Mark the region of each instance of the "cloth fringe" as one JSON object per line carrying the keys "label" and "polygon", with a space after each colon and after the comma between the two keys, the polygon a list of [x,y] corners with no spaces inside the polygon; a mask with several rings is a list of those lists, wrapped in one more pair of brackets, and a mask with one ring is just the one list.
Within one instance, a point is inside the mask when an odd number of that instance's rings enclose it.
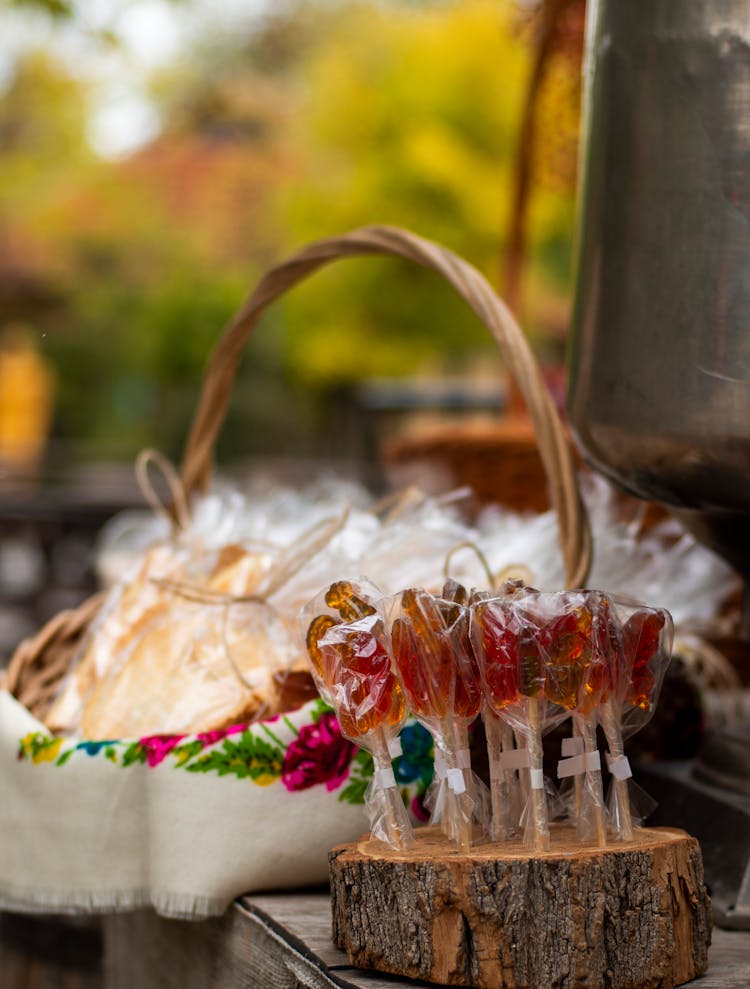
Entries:
{"label": "cloth fringe", "polygon": [[199,921],[208,917],[223,915],[232,900],[207,897],[174,891],[141,889],[127,890],[64,890],[31,890],[0,883],[0,909],[15,912],[33,914],[58,914],[62,915],[120,913],[151,907],[161,916],[171,919]]}

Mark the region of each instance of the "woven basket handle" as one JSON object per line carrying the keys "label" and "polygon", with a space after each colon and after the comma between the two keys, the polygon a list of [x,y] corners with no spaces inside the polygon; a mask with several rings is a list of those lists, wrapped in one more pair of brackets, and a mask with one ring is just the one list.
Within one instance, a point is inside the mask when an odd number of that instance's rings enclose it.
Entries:
{"label": "woven basket handle", "polygon": [[199,403],[185,449],[181,472],[187,495],[206,489],[212,472],[214,445],[223,422],[243,349],[265,308],[287,290],[322,267],[338,259],[363,255],[390,255],[404,258],[439,273],[464,299],[494,336],[504,361],[522,393],[534,426],[539,451],[547,474],[553,506],[557,512],[559,540],[564,562],[566,587],[579,587],[585,582],[591,562],[591,538],[588,518],[578,490],[573,460],[564,429],[523,332],[509,310],[482,275],[466,261],[444,247],[397,227],[367,226],[343,235],[313,242],[267,272],[226,329],[209,359]]}

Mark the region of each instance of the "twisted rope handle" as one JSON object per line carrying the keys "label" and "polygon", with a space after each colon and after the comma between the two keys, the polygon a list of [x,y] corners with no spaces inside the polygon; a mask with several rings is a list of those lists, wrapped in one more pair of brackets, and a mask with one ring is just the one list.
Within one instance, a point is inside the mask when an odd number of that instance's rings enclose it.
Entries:
{"label": "twisted rope handle", "polygon": [[521,391],[533,424],[539,451],[548,478],[552,503],[558,517],[558,535],[564,563],[566,587],[578,587],[585,582],[591,564],[591,535],[588,517],[578,490],[573,460],[565,432],[542,377],[541,372],[523,333],[512,314],[485,279],[473,266],[446,248],[400,228],[387,226],[366,226],[343,235],[311,243],[268,271],[263,277],[224,332],[210,358],[205,375],[200,400],[185,449],[181,473],[187,496],[206,489],[212,472],[214,446],[225,415],[242,352],[264,309],[289,289],[332,261],[363,255],[388,255],[404,258],[440,274],[468,304],[494,336],[505,363]]}

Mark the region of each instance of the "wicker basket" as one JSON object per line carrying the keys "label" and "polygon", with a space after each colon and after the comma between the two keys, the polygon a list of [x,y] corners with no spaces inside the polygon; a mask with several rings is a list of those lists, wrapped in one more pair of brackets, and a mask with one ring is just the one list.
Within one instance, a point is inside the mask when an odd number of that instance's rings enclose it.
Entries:
{"label": "wicker basket", "polygon": [[[122,910],[150,904],[166,915],[197,917],[221,912],[240,892],[325,881],[327,848],[360,834],[366,824],[360,798],[346,798],[342,781],[355,773],[356,749],[340,735],[330,713],[315,712],[316,700],[292,712],[279,723],[260,722],[242,730],[236,740],[186,736],[178,749],[173,735],[111,742],[53,738],[40,724],[102,600],[97,595],[74,610],[61,613],[15,651],[0,698],[0,781],[7,798],[0,806],[0,902],[16,910]],[[360,255],[395,255],[442,274],[489,328],[527,403],[557,513],[567,586],[579,586],[585,580],[590,561],[590,527],[576,484],[573,461],[562,426],[522,332],[508,310],[477,271],[448,250],[398,228],[370,227],[310,245],[266,273],[223,334],[209,361],[199,403],[182,462],[181,479],[187,501],[210,484],[215,441],[224,418],[244,345],[266,307],[286,290],[333,260]],[[184,771],[183,757],[207,745],[239,752],[267,750],[273,739],[273,771],[270,778],[262,757],[258,779],[227,779],[222,769],[206,764],[197,772]],[[348,746],[345,769],[335,778],[306,777],[299,786],[290,767],[311,738],[318,747],[325,733],[324,743]],[[186,515],[176,503],[172,511],[175,528]],[[234,758],[212,750],[206,758]],[[251,768],[238,756],[245,777]],[[357,794],[367,781],[360,773]]]}
{"label": "wicker basket", "polygon": [[[364,255],[391,255],[404,258],[439,273],[462,296],[491,332],[498,345],[506,365],[524,397],[534,429],[539,454],[549,482],[551,501],[558,514],[560,540],[568,586],[581,586],[590,566],[591,541],[587,517],[576,484],[574,463],[566,435],[529,346],[512,314],[474,267],[445,248],[397,227],[372,226],[310,244],[267,272],[222,335],[208,363],[197,411],[188,437],[180,474],[187,498],[208,488],[212,472],[214,445],[225,416],[242,350],[265,308],[280,295],[318,269],[338,259]],[[44,717],[85,631],[101,605],[101,596],[94,596],[74,610],[59,613],[35,637],[22,643],[14,654],[6,676],[6,688],[37,717]]]}

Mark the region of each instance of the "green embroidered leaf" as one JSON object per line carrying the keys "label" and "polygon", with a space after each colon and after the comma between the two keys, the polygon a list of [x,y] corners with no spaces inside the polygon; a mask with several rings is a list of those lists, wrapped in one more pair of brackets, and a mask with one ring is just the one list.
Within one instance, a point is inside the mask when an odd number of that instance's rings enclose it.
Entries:
{"label": "green embroidered leaf", "polygon": [[115,748],[110,746],[111,747],[106,747],[104,751],[106,759],[114,763],[117,763],[117,753]]}
{"label": "green embroidered leaf", "polygon": [[338,801],[354,804],[363,804],[365,800],[365,794],[374,772],[374,762],[371,754],[363,749],[359,749],[354,757],[351,767],[351,773],[349,781],[339,795]]}
{"label": "green embroidered leaf", "polygon": [[321,698],[317,698],[313,703],[311,710],[311,716],[313,723],[317,724],[319,722],[323,715],[333,712],[333,707]]}
{"label": "green embroidered leaf", "polygon": [[76,748],[71,748],[66,751],[56,760],[55,765],[58,766],[63,766],[70,759],[74,752]]}
{"label": "green embroidered leaf", "polygon": [[284,724],[285,724],[291,733],[295,736],[299,736],[299,731],[293,723],[288,716],[284,715],[282,719]]}
{"label": "green embroidered leaf", "polygon": [[338,798],[339,802],[343,802],[359,805],[364,804],[366,791],[369,784],[369,780],[360,778],[356,778],[350,780],[346,787],[341,791]]}
{"label": "green embroidered leaf", "polygon": [[215,772],[221,776],[232,774],[240,778],[249,778],[261,784],[272,782],[280,777],[283,765],[284,751],[279,744],[272,744],[248,731],[232,739],[225,739],[221,748],[215,748],[183,767],[192,772]]}
{"label": "green embroidered leaf", "polygon": [[266,724],[260,723],[259,727],[268,737],[275,746],[283,751],[284,746],[280,739],[270,730]]}
{"label": "green embroidered leaf", "polygon": [[122,766],[127,767],[133,764],[144,764],[147,758],[145,749],[139,742],[135,742],[127,747],[122,757]]}
{"label": "green embroidered leaf", "polygon": [[172,755],[176,758],[175,768],[182,767],[191,759],[203,751],[205,744],[199,738],[192,741],[176,746],[172,751]]}
{"label": "green embroidered leaf", "polygon": [[353,760],[353,764],[358,767],[360,772],[365,775],[372,776],[374,772],[374,761],[372,755],[367,750],[360,748]]}

